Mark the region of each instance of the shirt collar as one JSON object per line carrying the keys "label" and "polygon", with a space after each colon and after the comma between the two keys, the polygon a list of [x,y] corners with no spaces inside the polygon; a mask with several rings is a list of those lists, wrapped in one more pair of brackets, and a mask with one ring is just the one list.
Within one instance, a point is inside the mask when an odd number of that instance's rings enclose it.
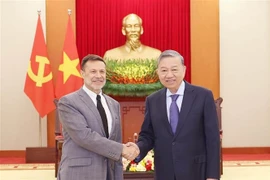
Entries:
{"label": "shirt collar", "polygon": [[[82,88],[83,88],[83,89],[91,98],[92,99],[96,99],[97,95],[96,93],[88,89],[85,85],[85,83]],[[102,96],[102,91],[98,94]]]}
{"label": "shirt collar", "polygon": [[[181,96],[185,95],[184,94],[185,87],[185,83],[183,80],[181,84],[180,85],[180,86],[175,94],[177,94]],[[173,92],[172,94],[168,88],[167,89],[166,96],[169,97],[172,95],[173,95]]]}

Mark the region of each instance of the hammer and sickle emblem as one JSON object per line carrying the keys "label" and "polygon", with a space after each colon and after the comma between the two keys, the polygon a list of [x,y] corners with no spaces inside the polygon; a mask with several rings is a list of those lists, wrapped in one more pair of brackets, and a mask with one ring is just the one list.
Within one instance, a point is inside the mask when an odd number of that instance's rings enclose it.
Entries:
{"label": "hammer and sickle emblem", "polygon": [[40,63],[39,64],[38,68],[38,72],[37,75],[33,73],[31,66],[31,61],[29,61],[28,70],[27,72],[30,78],[35,82],[36,82],[36,86],[38,87],[42,87],[43,83],[45,83],[51,80],[52,78],[52,72],[51,72],[46,76],[44,78],[45,66],[46,64],[50,64],[48,59],[47,58],[47,57],[40,56],[36,56],[36,62]]}

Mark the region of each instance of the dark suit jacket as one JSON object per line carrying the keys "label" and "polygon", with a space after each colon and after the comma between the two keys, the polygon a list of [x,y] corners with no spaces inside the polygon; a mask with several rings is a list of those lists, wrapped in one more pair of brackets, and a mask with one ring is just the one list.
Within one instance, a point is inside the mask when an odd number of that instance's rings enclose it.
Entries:
{"label": "dark suit jacket", "polygon": [[219,179],[220,144],[218,122],[217,114],[212,92],[204,88],[192,85],[186,82],[181,111],[180,110],[179,120],[175,135],[173,135],[168,119],[166,105],[166,88],[163,89],[147,97],[146,102],[145,118],[139,135],[138,144],[141,152],[139,161],[143,158],[150,149],[154,148],[155,180],[206,180],[206,178],[214,178]]}

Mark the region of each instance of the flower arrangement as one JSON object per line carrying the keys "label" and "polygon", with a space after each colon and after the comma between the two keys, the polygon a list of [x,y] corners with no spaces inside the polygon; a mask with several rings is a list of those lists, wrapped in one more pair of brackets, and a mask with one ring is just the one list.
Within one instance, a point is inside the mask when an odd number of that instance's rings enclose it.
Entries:
{"label": "flower arrangement", "polygon": [[115,96],[138,97],[144,97],[162,88],[163,86],[159,81],[157,73],[156,74],[157,64],[156,59],[128,59],[123,61],[112,59],[105,59],[107,68],[107,81],[105,86],[103,89],[104,93]]}
{"label": "flower arrangement", "polygon": [[123,169],[124,171],[135,172],[141,172],[150,171],[154,171],[154,151],[152,150],[148,152],[148,153],[143,160],[141,160],[138,164],[133,161],[130,161],[124,158],[123,159]]}

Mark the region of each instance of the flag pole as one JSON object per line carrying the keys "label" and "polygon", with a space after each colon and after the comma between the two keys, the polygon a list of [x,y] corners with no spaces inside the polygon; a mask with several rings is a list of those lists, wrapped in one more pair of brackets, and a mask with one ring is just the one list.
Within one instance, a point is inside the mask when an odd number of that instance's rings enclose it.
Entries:
{"label": "flag pole", "polygon": [[[39,146],[42,147],[42,127],[40,114],[39,116]],[[38,11],[37,9],[38,15],[39,17],[41,13],[41,12],[40,8]]]}
{"label": "flag pole", "polygon": [[42,147],[42,129],[41,118],[39,115],[39,146]]}
{"label": "flag pole", "polygon": [[68,9],[68,14],[70,17],[72,10],[71,9]]}

